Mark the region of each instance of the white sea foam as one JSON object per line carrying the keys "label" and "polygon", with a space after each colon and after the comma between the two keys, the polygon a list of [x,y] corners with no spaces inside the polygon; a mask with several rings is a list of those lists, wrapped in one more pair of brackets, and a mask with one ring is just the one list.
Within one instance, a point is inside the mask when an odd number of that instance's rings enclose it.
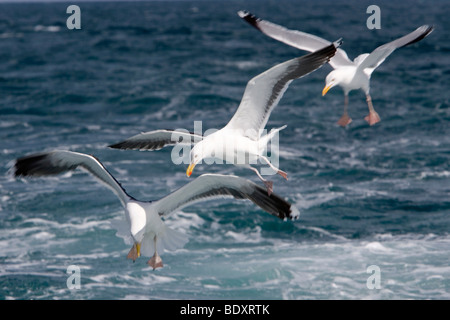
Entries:
{"label": "white sea foam", "polygon": [[377,241],[373,241],[375,242],[370,242],[365,245],[365,248],[369,250],[370,252],[375,253],[383,253],[381,254],[393,253],[393,250],[386,247],[381,243]]}
{"label": "white sea foam", "polygon": [[224,65],[228,67],[237,67],[238,69],[245,70],[252,69],[259,66],[260,64],[260,62],[253,60],[242,60],[232,61],[216,60],[215,63],[219,65]]}
{"label": "white sea foam", "polygon": [[5,32],[0,34],[0,39],[17,38],[21,38],[25,35],[23,33],[19,32]]}
{"label": "white sea foam", "polygon": [[422,180],[428,178],[446,178],[450,177],[450,171],[445,170],[443,171],[434,171],[436,172],[427,171],[421,172],[417,179]]}
{"label": "white sea foam", "polygon": [[49,25],[51,26],[37,25],[34,27],[34,31],[38,32],[42,31],[47,32],[58,32],[62,29],[61,28],[60,26]]}
{"label": "white sea foam", "polygon": [[295,206],[298,208],[303,210],[318,206],[331,201],[345,196],[345,192],[339,192],[329,191],[327,192],[315,192],[311,194],[297,194],[296,199]]}
{"label": "white sea foam", "polygon": [[[382,81],[373,83],[382,123],[370,128],[363,118],[367,109],[362,100],[350,98],[350,114],[354,120],[345,130],[336,125],[343,103],[341,99],[320,95],[325,68],[293,82],[268,122],[268,129],[287,123],[289,129],[280,135],[282,167],[289,175],[288,183],[274,175],[275,191],[294,202],[302,211],[302,219],[285,223],[261,212],[250,202],[215,201],[193,206],[165,218],[167,225],[187,234],[190,240],[183,250],[162,253],[164,268],[153,271],[142,258],[133,262],[125,258],[130,247],[117,238],[109,222],[114,217],[123,218],[123,211],[114,195],[83,172],[53,178],[17,179],[7,176],[0,177],[0,287],[5,299],[275,299],[450,299],[448,251],[450,244],[447,225],[449,170],[446,166],[449,142],[448,103],[438,82],[431,81],[434,75],[445,75],[448,52],[431,43],[445,43],[445,33],[437,32],[413,48],[423,59],[402,59],[403,53],[393,54],[390,73],[378,74],[385,80],[396,71],[408,72],[409,77],[392,77],[388,88]],[[196,119],[220,128],[235,111],[248,80],[270,66],[303,53],[267,40],[264,46],[255,46],[256,31],[210,14],[206,6],[202,6],[202,22],[206,29],[193,25],[178,32],[176,19],[168,22],[166,15],[151,11],[149,22],[161,27],[145,29],[150,41],[141,42],[142,32],[132,29],[113,28],[115,38],[101,39],[109,34],[100,32],[86,50],[77,50],[77,61],[65,65],[62,75],[61,62],[69,53],[85,43],[64,35],[65,26],[59,10],[47,10],[46,22],[36,22],[36,13],[25,7],[9,8],[11,20],[20,15],[22,23],[8,23],[0,35],[6,59],[1,81],[7,89],[2,97],[6,109],[0,120],[3,168],[15,158],[28,153],[62,148],[97,155],[131,194],[144,200],[160,197],[188,182],[183,169],[170,163],[170,148],[148,153],[110,151],[106,145],[143,131],[161,128],[191,128]],[[414,19],[400,19],[415,15],[416,10],[445,22],[444,3],[434,2],[432,6],[391,7],[401,26],[414,29]],[[126,25],[135,20],[132,12],[118,11],[112,6],[106,8],[112,19],[99,19],[98,30],[111,30],[121,18]],[[66,267],[72,264],[81,266],[81,290],[71,291],[66,287]],[[367,288],[367,267],[373,265],[380,267],[381,289]],[[214,170],[256,178],[243,169],[201,166],[198,173]],[[183,15],[187,8],[174,4],[172,16]],[[64,92],[77,94],[80,100],[65,99]],[[352,6],[341,6],[343,16],[351,14]],[[184,15],[188,24],[200,16]],[[17,45],[26,51],[18,55],[13,54]],[[279,11],[277,17],[282,19],[286,12]],[[56,41],[44,41],[59,34]],[[304,13],[316,8],[305,6]],[[129,41],[121,41],[126,32]],[[396,89],[405,94],[393,95]],[[392,30],[393,36],[402,30]],[[92,66],[98,66],[91,75]]]}
{"label": "white sea foam", "polygon": [[258,225],[254,228],[245,230],[239,232],[235,232],[230,230],[225,233],[225,236],[230,237],[239,243],[258,243],[262,241],[263,239],[261,235],[261,229]]}
{"label": "white sea foam", "polygon": [[101,229],[109,228],[109,222],[104,220],[89,220],[89,217],[81,220],[75,218],[73,223],[61,223],[54,221],[44,219],[40,218],[31,218],[24,221],[26,223],[32,223],[37,226],[33,228],[39,228],[39,226],[47,226],[58,229],[63,229],[68,228],[78,230],[87,230],[95,228],[103,228]]}

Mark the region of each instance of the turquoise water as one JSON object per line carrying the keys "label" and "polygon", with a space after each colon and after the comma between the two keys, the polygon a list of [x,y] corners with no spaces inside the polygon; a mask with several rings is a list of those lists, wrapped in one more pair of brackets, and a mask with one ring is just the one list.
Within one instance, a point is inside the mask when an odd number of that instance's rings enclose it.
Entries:
{"label": "turquoise water", "polygon": [[[0,4],[0,188],[0,299],[436,299],[450,299],[450,218],[450,114],[448,89],[450,77],[448,6],[447,1],[409,1],[405,4],[379,2],[382,18],[380,31],[366,29],[366,9],[370,2],[336,1],[305,2],[301,1],[173,1],[169,2],[80,3],[82,30],[66,29],[66,3],[26,4]],[[158,199],[190,181],[185,174],[186,166],[171,163],[171,148],[153,152],[108,150],[107,146],[143,131],[165,128],[194,130],[194,121],[203,121],[203,129],[223,127],[237,108],[248,80],[274,65],[304,53],[263,36],[240,19],[235,13],[243,8],[274,22],[333,40],[342,37],[350,59],[425,24],[433,24],[436,30],[421,42],[395,52],[373,73],[371,87],[373,103],[383,121],[370,128],[363,119],[367,111],[363,92],[351,92],[349,112],[354,121],[345,130],[336,124],[342,112],[343,96],[338,87],[321,97],[325,77],[332,69],[328,65],[302,79],[293,82],[268,122],[267,129],[288,125],[280,134],[280,167],[289,174],[289,181],[274,176],[275,191],[295,204],[301,211],[300,220],[285,223],[261,211],[250,202],[223,200],[196,204],[166,218],[166,224],[188,235],[190,240],[183,249],[162,254],[164,268],[153,271],[142,258],[133,263],[125,258],[129,249],[109,222],[124,215],[118,199],[84,172],[78,171],[58,177],[27,180],[15,180],[9,172],[14,159],[33,152],[63,149],[96,155],[134,198],[145,200]],[[226,165],[197,165],[194,175],[209,172],[241,175],[259,183],[253,172]],[[80,267],[80,290],[68,290],[66,270],[71,264]],[[379,267],[380,289],[368,289],[368,268],[373,265]]]}

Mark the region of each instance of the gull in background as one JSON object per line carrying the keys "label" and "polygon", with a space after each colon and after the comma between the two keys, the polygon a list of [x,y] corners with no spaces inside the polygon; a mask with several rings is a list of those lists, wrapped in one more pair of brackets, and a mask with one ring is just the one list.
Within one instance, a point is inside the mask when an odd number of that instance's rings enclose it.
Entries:
{"label": "gull in background", "polygon": [[139,201],[127,194],[120,184],[107,170],[100,161],[93,156],[81,153],[61,150],[39,153],[17,159],[14,165],[14,176],[19,177],[34,177],[55,175],[80,168],[90,173],[100,182],[110,189],[116,194],[124,208],[129,232],[133,241],[133,246],[126,257],[134,261],[141,255],[152,257],[147,263],[154,269],[162,267],[162,260],[158,253],[167,250],[173,250],[183,247],[187,241],[187,237],[183,234],[170,228],[166,227],[162,218],[191,204],[215,198],[225,198],[248,199],[265,211],[283,220],[289,219],[293,220],[299,218],[299,211],[289,203],[276,194],[268,195],[265,189],[246,179],[230,175],[204,174],[177,190],[157,201]]}
{"label": "gull in background", "polygon": [[273,182],[263,178],[257,169],[249,165],[261,161],[265,162],[278,174],[287,179],[287,174],[272,164],[263,154],[267,144],[277,132],[285,127],[272,129],[268,135],[260,136],[267,123],[271,113],[278,103],[291,82],[308,74],[328,62],[334,55],[341,42],[339,40],[334,43],[326,44],[313,53],[281,63],[258,75],[248,82],[240,104],[234,115],[225,127],[209,135],[204,136],[170,130],[158,130],[142,133],[110,146],[112,148],[123,149],[156,150],[169,145],[173,145],[182,140],[182,143],[195,144],[190,153],[190,163],[186,173],[188,177],[192,174],[194,167],[204,159],[211,158],[219,158],[223,160],[233,159],[233,164],[253,170],[266,186],[269,196],[273,191]]}
{"label": "gull in background", "polygon": [[[346,52],[339,47],[334,57],[328,63],[335,69],[326,76],[326,84],[321,94],[324,95],[332,88],[337,85],[341,86],[344,92],[344,111],[342,116],[338,122],[338,124],[344,127],[351,123],[352,119],[348,115],[347,109],[348,105],[348,95],[350,91],[361,89],[365,94],[369,110],[369,114],[364,118],[370,125],[374,125],[380,121],[380,117],[374,109],[370,92],[370,79],[373,71],[393,52],[397,49],[412,44],[421,40],[433,31],[433,27],[428,25],[423,25],[412,32],[402,37],[378,47],[371,54],[366,53],[359,55],[352,62],[348,57]],[[279,25],[261,19],[252,14],[247,11],[239,11],[238,15],[251,25],[266,35],[274,39],[296,48],[311,52],[331,43],[319,37],[310,34],[295,30],[291,30]]]}

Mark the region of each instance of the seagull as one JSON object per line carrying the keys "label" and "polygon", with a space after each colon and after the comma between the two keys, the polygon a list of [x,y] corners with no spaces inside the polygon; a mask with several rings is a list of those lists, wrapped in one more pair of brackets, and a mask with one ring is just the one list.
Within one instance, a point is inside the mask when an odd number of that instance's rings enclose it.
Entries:
{"label": "seagull", "polygon": [[183,247],[187,241],[187,237],[183,234],[165,226],[162,218],[191,204],[215,198],[225,198],[248,199],[265,211],[283,220],[296,220],[299,216],[299,210],[276,194],[268,195],[265,189],[246,179],[231,175],[205,174],[200,176],[184,186],[157,201],[140,201],[127,194],[121,185],[110,173],[97,158],[91,155],[76,152],[61,150],[38,153],[25,156],[16,160],[14,166],[14,177],[35,177],[55,175],[81,168],[93,175],[96,179],[115,193],[125,210],[125,215],[134,244],[126,257],[134,261],[141,255],[152,257],[147,263],[154,269],[163,267],[162,260],[158,253],[166,250],[173,250]]}
{"label": "seagull", "polygon": [[[352,62],[348,57],[346,52],[339,47],[334,57],[328,63],[335,69],[326,76],[326,84],[322,92],[322,97],[332,88],[337,85],[341,86],[344,92],[344,112],[338,123],[343,127],[347,126],[352,120],[349,116],[347,111],[348,103],[348,95],[350,91],[361,89],[365,93],[369,111],[369,115],[364,118],[371,126],[379,122],[380,118],[373,106],[370,91],[370,80],[372,73],[378,66],[382,64],[387,57],[397,49],[412,44],[421,40],[433,31],[433,26],[423,25],[412,32],[402,37],[378,47],[369,54],[365,53],[357,56]],[[329,41],[310,34],[295,30],[291,30],[279,25],[261,19],[252,14],[247,11],[238,11],[239,16],[251,25],[266,35],[274,39],[299,49],[311,52],[331,43]]]}
{"label": "seagull", "polygon": [[108,147],[119,149],[158,150],[165,146],[172,145],[179,143],[194,145],[190,152],[190,163],[186,172],[188,178],[192,174],[194,167],[204,159],[214,158],[224,160],[254,171],[265,185],[269,195],[273,192],[273,182],[264,179],[257,169],[250,165],[259,161],[267,163],[276,173],[287,179],[287,174],[272,164],[267,157],[263,154],[268,143],[278,131],[283,130],[286,126],[270,130],[268,134],[261,136],[271,113],[276,106],[291,82],[308,74],[328,62],[342,42],[338,41],[323,46],[313,53],[278,64],[253,78],[248,82],[239,107],[229,122],[221,129],[207,136],[173,130],[158,130],[142,133]]}

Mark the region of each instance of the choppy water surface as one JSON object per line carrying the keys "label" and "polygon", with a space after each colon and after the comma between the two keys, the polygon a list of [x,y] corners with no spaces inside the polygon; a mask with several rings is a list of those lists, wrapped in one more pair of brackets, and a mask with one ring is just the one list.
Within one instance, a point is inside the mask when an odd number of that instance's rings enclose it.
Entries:
{"label": "choppy water surface", "polygon": [[[446,1],[409,1],[405,4],[379,3],[382,14],[382,30],[367,30],[365,9],[372,3],[276,1],[240,2],[184,1],[180,2],[82,3],[82,30],[66,29],[66,4],[0,4],[0,165],[4,174],[0,175],[0,299],[450,299],[449,233],[450,195],[450,114],[448,88],[450,77],[450,45]],[[165,268],[152,271],[141,258],[135,264],[125,258],[129,249],[109,222],[123,216],[119,200],[85,173],[79,171],[56,178],[16,180],[8,172],[14,159],[25,154],[58,148],[95,154],[134,197],[144,200],[157,199],[190,181],[185,175],[186,165],[175,166],[170,160],[171,149],[149,152],[109,150],[106,146],[143,131],[164,128],[194,129],[194,121],[203,120],[203,129],[223,127],[238,106],[247,80],[276,64],[304,53],[267,38],[243,22],[235,12],[245,8],[266,19],[333,40],[344,37],[344,48],[351,58],[426,24],[433,24],[436,30],[423,41],[393,53],[372,76],[372,98],[382,122],[370,128],[363,119],[368,111],[362,91],[350,94],[351,125],[346,130],[335,124],[342,112],[343,96],[338,87],[321,97],[325,76],[331,69],[328,65],[306,77],[293,82],[270,119],[267,128],[289,125],[280,135],[280,167],[288,173],[289,181],[274,176],[275,191],[293,202],[302,211],[299,221],[281,222],[247,202],[223,200],[197,204],[169,217],[166,224],[189,235],[190,241],[181,251],[163,253]],[[198,165],[193,175],[209,172],[241,175],[258,182],[252,172],[222,165]],[[66,285],[68,265],[81,267],[81,290],[69,290]],[[368,266],[379,266],[381,289],[367,288]]]}

